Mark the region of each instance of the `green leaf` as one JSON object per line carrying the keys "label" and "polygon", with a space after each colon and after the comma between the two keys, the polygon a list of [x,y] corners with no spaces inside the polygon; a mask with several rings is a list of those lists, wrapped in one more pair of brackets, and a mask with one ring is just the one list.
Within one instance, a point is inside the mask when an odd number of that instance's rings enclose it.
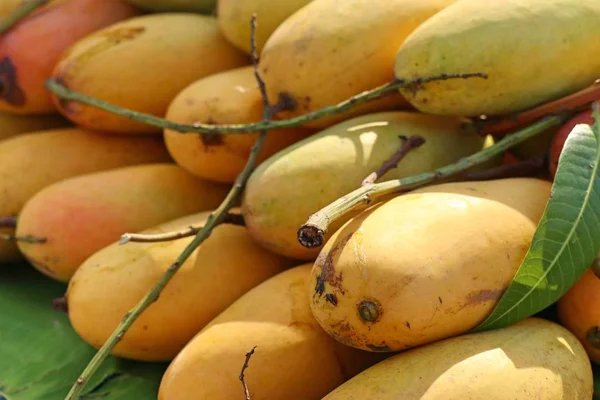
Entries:
{"label": "green leaf", "polygon": [[535,314],[558,300],[590,266],[600,250],[600,162],[600,129],[597,103],[593,103],[595,122],[593,126],[582,124],[576,126],[569,134],[559,160],[559,164],[548,203],[534,235],[529,249],[511,284],[488,318],[473,331],[479,331],[498,328],[510,325]]}
{"label": "green leaf", "polygon": [[[83,341],[72,328],[66,314],[52,309],[52,299],[63,296],[67,286],[53,281],[33,270],[29,265],[0,266],[0,400],[63,400],[75,380],[93,356],[96,350]],[[151,400],[156,399],[159,384],[166,365],[136,362],[110,357],[89,383],[82,400],[102,399],[113,400]]]}

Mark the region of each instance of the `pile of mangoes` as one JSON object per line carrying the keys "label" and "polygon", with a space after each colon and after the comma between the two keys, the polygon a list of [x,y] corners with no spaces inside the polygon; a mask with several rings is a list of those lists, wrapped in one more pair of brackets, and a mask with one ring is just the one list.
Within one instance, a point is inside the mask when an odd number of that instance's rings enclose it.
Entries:
{"label": "pile of mangoes", "polygon": [[[256,13],[258,66],[277,120],[300,117],[395,80],[413,82],[387,95],[294,127],[270,130],[238,203],[232,211],[242,215],[244,224],[222,224],[197,248],[114,348],[113,355],[131,360],[169,362],[156,397],[161,400],[244,399],[238,376],[247,351],[256,348],[244,377],[252,400],[376,399],[437,400],[499,399],[590,400],[593,393],[592,363],[600,362],[600,280],[592,266],[556,305],[558,318],[529,317],[505,328],[476,333],[470,332],[490,315],[520,267],[548,201],[563,144],[576,123],[593,124],[591,105],[505,154],[472,169],[482,172],[538,156],[545,163],[534,175],[440,182],[392,197],[338,219],[329,227],[323,247],[307,248],[298,241],[297,231],[309,216],[361,186],[362,180],[397,153],[407,136],[419,135],[425,141],[378,179],[385,182],[435,170],[488,148],[497,138],[482,133],[472,121],[510,117],[586,89],[600,77],[600,2],[591,0],[53,0],[30,13],[0,37],[0,219],[17,221],[0,227],[0,263],[24,261],[48,277],[67,284],[66,309],[73,328],[84,341],[99,349],[126,315],[156,284],[194,237],[168,241],[119,243],[124,233],[159,234],[202,226],[225,198],[246,163],[259,133],[183,133],[55,95],[45,85],[48,80],[117,106],[183,124],[249,124],[263,120],[263,101],[251,58],[251,17]],[[20,3],[16,0],[0,0],[0,17],[8,17]],[[449,78],[455,74],[482,74],[471,78]]]}

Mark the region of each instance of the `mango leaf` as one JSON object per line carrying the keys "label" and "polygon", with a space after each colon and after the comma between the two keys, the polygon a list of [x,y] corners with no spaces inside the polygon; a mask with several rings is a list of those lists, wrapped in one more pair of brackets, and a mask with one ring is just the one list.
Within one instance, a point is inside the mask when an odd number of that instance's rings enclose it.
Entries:
{"label": "mango leaf", "polygon": [[532,239],[530,247],[512,282],[490,315],[473,331],[480,331],[498,328],[513,324],[542,310],[558,300],[590,266],[600,250],[600,136],[600,126],[598,104],[594,102],[594,114],[595,122],[592,126],[584,124],[577,125],[569,134],[560,157],[557,171],[548,203]]}
{"label": "mango leaf", "polygon": [[[0,400],[63,400],[75,380],[95,353],[95,349],[83,341],[72,328],[66,314],[52,309],[52,299],[63,296],[67,286],[53,281],[40,274],[27,264],[10,266],[0,266]],[[87,385],[82,400],[102,399],[115,400],[156,400],[159,383],[166,366],[165,364],[134,362],[110,357]]]}

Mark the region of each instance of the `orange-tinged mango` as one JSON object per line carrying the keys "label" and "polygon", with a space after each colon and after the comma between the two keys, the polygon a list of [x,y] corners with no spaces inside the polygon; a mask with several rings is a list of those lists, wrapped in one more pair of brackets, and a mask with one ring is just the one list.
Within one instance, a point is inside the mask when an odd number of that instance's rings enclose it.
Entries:
{"label": "orange-tinged mango", "polygon": [[[79,175],[139,164],[171,161],[163,142],[158,138],[138,137],[121,137],[89,132],[75,127],[32,132],[0,141],[0,216],[17,216],[26,202],[41,189],[56,182]],[[14,242],[0,241],[0,263],[22,258]],[[13,235],[13,230],[5,229],[0,232]]]}
{"label": "orange-tinged mango", "polygon": [[137,232],[188,214],[216,208],[225,197],[229,187],[200,179],[172,163],[155,163],[121,168],[84,175],[61,181],[42,189],[27,202],[20,213],[16,230],[17,236],[31,236],[45,238],[45,243],[18,242],[19,249],[28,261],[41,272],[56,280],[66,282],[87,258],[116,240],[124,233]]}
{"label": "orange-tinged mango", "polygon": [[[164,361],[173,359],[189,340],[214,318],[247,291],[294,264],[284,258],[264,250],[253,241],[245,227],[228,224],[223,224],[216,227],[208,238],[194,251],[168,283],[158,299],[139,317],[113,351],[114,355],[137,360]],[[112,244],[91,256],[78,269],[70,281],[66,295],[70,320],[75,330],[85,341],[98,348],[104,343],[121,321],[125,314],[143,298],[155,285],[192,239],[187,238],[168,242]],[[144,233],[162,233],[187,229],[190,225],[202,226],[210,213],[204,212],[180,218],[144,231]]]}
{"label": "orange-tinged mango", "polygon": [[[177,93],[196,80],[218,72],[249,64],[248,57],[228,42],[219,31],[215,17],[190,13],[159,13],[132,18],[97,31],[77,42],[61,57],[53,72],[53,77],[70,89],[90,95],[120,106],[161,117],[165,115],[168,106]],[[60,112],[77,124],[87,128],[128,134],[145,133],[160,133],[161,129],[73,101],[61,101],[53,95],[54,101]]]}
{"label": "orange-tinged mango", "polygon": [[[268,39],[260,55],[260,69],[265,81],[269,97],[273,103],[282,97],[289,103],[292,99],[293,109],[276,114],[278,118],[285,118],[318,110],[325,106],[334,105],[350,97],[392,81],[394,77],[393,64],[398,48],[409,34],[423,22],[457,0],[356,0],[321,0],[310,2],[285,20]],[[397,92],[363,104],[343,113],[310,122],[307,126],[322,128],[360,114],[393,109],[410,108],[405,100]]]}
{"label": "orange-tinged mango", "polygon": [[251,49],[250,43],[251,39],[251,28],[250,21],[253,13],[257,14],[256,41],[256,46],[259,53],[263,48],[266,41],[276,29],[280,25],[295,12],[313,0],[290,0],[275,2],[268,0],[217,0],[217,17],[220,28],[226,38],[237,47],[249,54]]}
{"label": "orange-tinged mango", "polygon": [[[166,117],[170,121],[188,124],[198,123],[221,124],[238,124],[258,122],[262,120],[263,102],[252,66],[245,66],[209,76],[192,84],[179,93],[169,106]],[[252,147],[257,139],[258,133],[230,134],[184,134],[166,129],[164,134],[166,146],[173,158],[180,166],[201,177],[220,182],[233,182],[246,164]],[[257,160],[258,164],[280,150],[310,135],[314,132],[305,128],[290,128],[269,131]]]}
{"label": "orange-tinged mango", "polygon": [[311,308],[316,319],[325,330],[343,344],[370,351],[399,351],[465,333],[483,322],[490,314],[509,285],[527,252],[550,195],[551,183],[545,180],[530,178],[507,178],[488,181],[444,183],[423,188],[378,204],[356,216],[337,231],[325,245],[315,263],[307,290],[311,298]]}
{"label": "orange-tinged mango", "polygon": [[446,8],[419,26],[399,48],[394,61],[395,76],[399,79],[410,80],[450,74],[479,73],[487,74],[487,78],[453,79],[428,83],[415,88],[404,88],[399,91],[416,109],[429,114],[462,116],[497,115],[516,113],[573,93],[590,85],[599,77],[600,57],[592,56],[600,53],[600,24],[600,2],[593,0],[509,0],[497,1],[461,0]]}
{"label": "orange-tinged mango", "polygon": [[600,364],[600,279],[595,273],[593,268],[589,268],[563,296],[557,301],[557,309],[559,322],[573,333],[583,345],[591,360],[595,363]]}
{"label": "orange-tinged mango", "polygon": [[510,326],[486,332],[463,335],[397,354],[368,369],[324,396],[323,400],[539,400],[591,400],[594,391],[591,365],[581,345],[571,333],[558,324],[538,318],[529,318]]}
{"label": "orange-tinged mango", "polygon": [[139,11],[124,0],[61,0],[52,2],[36,10],[18,23],[0,37],[0,110],[23,114],[50,113],[57,112],[44,85],[45,80],[49,78],[56,63],[67,48],[83,37],[109,25],[138,15]]}
{"label": "orange-tinged mango", "polygon": [[321,329],[312,315],[305,292],[305,287],[310,274],[311,264],[305,264],[280,273],[257,286],[245,294],[213,320],[191,340],[170,364],[162,379],[158,396],[158,400],[183,400],[202,399],[227,400],[239,397],[240,389],[238,377],[241,366],[240,359],[247,352],[256,346],[244,378],[254,400],[286,400],[290,399],[319,400],[330,391],[366,368],[382,360],[385,356],[353,349],[339,344]]}

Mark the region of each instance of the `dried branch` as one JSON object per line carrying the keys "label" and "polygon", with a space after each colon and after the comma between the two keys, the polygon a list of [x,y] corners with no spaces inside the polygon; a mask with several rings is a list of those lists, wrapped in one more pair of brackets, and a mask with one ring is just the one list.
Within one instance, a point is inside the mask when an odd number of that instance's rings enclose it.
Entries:
{"label": "dried branch", "polygon": [[533,157],[531,158],[508,165],[503,165],[480,171],[471,171],[463,173],[458,176],[457,180],[462,181],[477,181],[499,179],[506,178],[525,177],[538,176],[544,169],[544,159],[540,157]]}
{"label": "dried branch", "polygon": [[37,237],[31,235],[21,236],[12,235],[8,234],[0,233],[0,240],[3,240],[13,242],[21,242],[35,244],[40,244],[45,243],[47,242],[47,238]]}
{"label": "dried branch", "polygon": [[0,217],[0,228],[12,228],[12,229],[16,228],[17,224],[18,217],[14,216],[10,216],[12,217]]}
{"label": "dried branch", "polygon": [[[265,129],[259,133],[246,164],[234,183],[227,196],[217,209],[209,215],[203,227],[163,275],[154,287],[145,295],[141,301],[128,312],[118,326],[88,364],[67,395],[65,400],[73,400],[77,399],[88,381],[137,319],[151,304],[155,302],[166,285],[184,263],[203,242],[208,238],[215,227],[223,222],[227,214],[235,205],[249,176],[255,167],[258,154],[263,145],[267,133]],[[256,16],[253,15],[251,23],[251,46],[256,76],[263,95],[264,103],[263,117],[265,121],[271,119],[271,111],[262,80],[258,72],[255,40],[256,24]]]}
{"label": "dried branch", "polygon": [[490,160],[510,148],[542,132],[550,127],[563,123],[571,114],[549,116],[513,134],[506,136],[495,144],[472,155],[461,159],[455,163],[440,168],[434,171],[396,180],[392,180],[375,184],[365,185],[335,201],[309,217],[308,221],[300,227],[297,233],[297,238],[301,245],[307,248],[319,247],[323,244],[325,235],[330,224],[335,221],[353,211],[360,211],[389,196],[406,192],[462,173],[475,166]]}
{"label": "dried branch", "polygon": [[[170,232],[159,234],[143,234],[127,233],[121,236],[119,244],[125,244],[129,242],[143,242],[147,243],[156,242],[160,242],[176,240],[196,235],[204,226],[197,227],[193,226],[190,226],[183,230]],[[243,215],[235,213],[226,213],[221,224],[230,224],[240,226],[245,226],[245,222]]]}
{"label": "dried branch", "polygon": [[[84,94],[69,89],[55,79],[48,79],[45,84],[46,89],[53,93],[60,99],[80,102],[145,124],[182,133],[212,133],[227,134],[244,133],[293,127],[302,125],[308,122],[344,112],[360,104],[376,99],[405,87],[416,87],[425,83],[444,80],[479,78],[487,79],[487,75],[483,73],[471,73],[467,74],[443,74],[439,76],[415,79],[411,81],[396,80],[356,95],[333,106],[327,106],[315,111],[293,118],[282,120],[264,120],[256,123],[219,125],[198,123],[191,125],[176,123],[153,115],[130,110]],[[272,110],[278,110],[279,106],[275,105]]]}
{"label": "dried branch", "polygon": [[251,357],[254,353],[257,346],[254,346],[250,351],[246,353],[245,358],[245,360],[240,373],[239,378],[243,386],[246,400],[251,400],[249,390],[245,381],[245,374],[244,376],[245,371],[249,366],[249,362]]}
{"label": "dried branch", "polygon": [[390,170],[397,167],[398,163],[413,149],[419,147],[425,143],[425,138],[415,135],[407,138],[406,136],[400,136],[400,138],[403,142],[399,150],[396,152],[375,171],[368,176],[362,181],[361,186],[375,183],[378,179]]}
{"label": "dried branch", "polygon": [[0,21],[0,34],[3,34],[9,30],[20,21],[36,9],[48,3],[51,0],[23,0],[12,12]]}
{"label": "dried branch", "polygon": [[497,118],[490,118],[482,117],[474,122],[479,132],[483,134],[490,134],[498,136],[509,131],[521,128],[545,116],[570,111],[581,111],[588,107],[594,101],[600,99],[600,79],[590,86],[573,94],[566,96],[512,116],[508,116]]}

